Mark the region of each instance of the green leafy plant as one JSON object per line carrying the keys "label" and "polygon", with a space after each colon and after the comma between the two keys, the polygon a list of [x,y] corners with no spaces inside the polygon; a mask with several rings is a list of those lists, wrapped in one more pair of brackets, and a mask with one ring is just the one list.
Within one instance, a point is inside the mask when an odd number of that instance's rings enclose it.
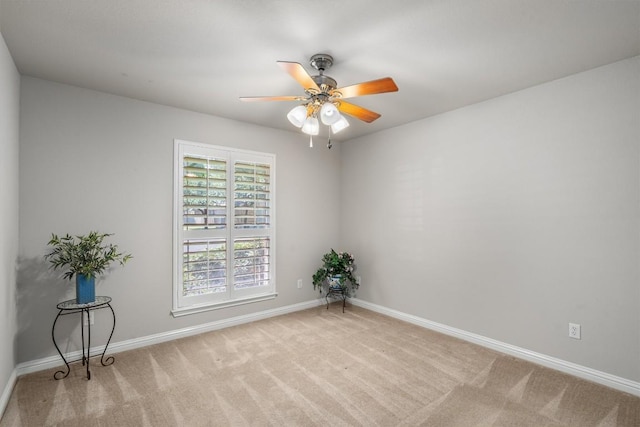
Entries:
{"label": "green leafy plant", "polygon": [[92,231],[88,235],[73,236],[67,234],[61,238],[53,233],[48,245],[54,249],[44,257],[50,261],[54,269],[65,269],[64,278],[71,280],[74,275],[80,274],[86,277],[96,277],[103,274],[113,262],[118,262],[123,266],[133,255],[119,252],[117,245],[104,243],[105,238],[114,235]]}
{"label": "green leafy plant", "polygon": [[322,260],[322,265],[313,276],[313,283],[314,289],[318,288],[321,294],[325,285],[329,285],[329,281],[335,277],[339,277],[338,283],[345,291],[349,292],[350,288],[358,288],[359,286],[353,274],[355,269],[354,258],[349,252],[337,252],[331,248],[331,251],[323,255]]}

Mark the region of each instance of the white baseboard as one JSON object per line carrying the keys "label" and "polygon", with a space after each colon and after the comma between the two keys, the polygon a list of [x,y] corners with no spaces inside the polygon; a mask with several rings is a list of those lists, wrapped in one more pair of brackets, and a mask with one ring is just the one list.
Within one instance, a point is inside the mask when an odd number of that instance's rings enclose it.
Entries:
{"label": "white baseboard", "polygon": [[0,397],[0,419],[1,419],[8,404],[14,387],[17,380],[17,369],[14,369],[11,374]]}
{"label": "white baseboard", "polygon": [[[108,354],[110,354],[145,347],[151,345],[186,337],[202,333],[247,323],[294,312],[315,307],[324,303],[319,299],[305,302],[235,317],[171,331],[151,335],[109,344]],[[17,366],[15,371],[18,376],[47,369],[63,366],[63,361],[56,355],[36,360],[22,363]],[[68,360],[77,360],[82,358],[82,350],[66,353],[64,357]],[[104,345],[91,348],[90,354],[95,355],[100,354],[104,349]]]}
{"label": "white baseboard", "polygon": [[612,388],[635,395],[640,397],[640,383],[593,369],[525,349],[452,327],[415,316],[355,298],[350,301],[355,305],[410,323],[473,343],[559,371]]}

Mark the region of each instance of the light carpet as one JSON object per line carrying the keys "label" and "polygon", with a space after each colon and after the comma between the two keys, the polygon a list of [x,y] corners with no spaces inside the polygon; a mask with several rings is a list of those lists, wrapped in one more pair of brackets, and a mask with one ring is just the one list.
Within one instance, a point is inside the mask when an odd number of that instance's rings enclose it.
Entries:
{"label": "light carpet", "polygon": [[306,426],[626,426],[640,426],[640,398],[592,383],[355,306],[349,306],[343,315],[341,304],[333,304],[327,311],[324,306],[117,354],[113,366],[101,367],[97,358],[92,360],[92,379],[87,382],[82,365],[74,364],[68,378],[53,380],[54,369],[19,377],[0,426]]}

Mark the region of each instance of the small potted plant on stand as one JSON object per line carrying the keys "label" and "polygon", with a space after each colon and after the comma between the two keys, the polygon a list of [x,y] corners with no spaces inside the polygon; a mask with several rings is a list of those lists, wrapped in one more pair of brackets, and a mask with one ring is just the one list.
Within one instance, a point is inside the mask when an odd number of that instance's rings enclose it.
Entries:
{"label": "small potted plant on stand", "polygon": [[65,270],[63,277],[70,280],[76,275],[76,303],[81,304],[87,304],[95,301],[95,277],[104,274],[108,267],[114,262],[118,262],[123,266],[133,255],[119,252],[117,245],[104,243],[104,239],[113,234],[100,233],[93,231],[86,235],[72,236],[68,234],[63,237],[52,234],[52,238],[47,244],[53,248],[51,252],[45,255],[45,259],[50,261],[54,270],[59,268]]}
{"label": "small potted plant on stand", "polygon": [[358,288],[359,284],[353,275],[355,269],[354,258],[349,252],[337,252],[331,248],[331,251],[323,255],[322,260],[322,265],[313,276],[313,283],[314,289],[319,288],[320,295],[325,289],[328,305],[328,297],[332,295],[341,295],[343,299],[343,312],[344,310],[344,303],[347,297],[350,297],[353,290]]}

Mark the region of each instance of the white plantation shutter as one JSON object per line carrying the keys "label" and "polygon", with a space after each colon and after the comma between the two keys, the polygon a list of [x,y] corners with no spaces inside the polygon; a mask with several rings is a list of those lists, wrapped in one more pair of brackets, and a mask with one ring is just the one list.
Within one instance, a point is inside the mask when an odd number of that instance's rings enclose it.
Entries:
{"label": "white plantation shutter", "polygon": [[261,238],[243,238],[234,240],[234,289],[243,289],[262,286],[268,286],[269,282],[269,264],[270,242],[268,238],[265,237]]}
{"label": "white plantation shutter", "polygon": [[182,290],[183,296],[204,294],[222,292],[226,292],[226,272],[227,268],[226,247],[226,241],[223,239],[215,240],[185,240],[183,244],[183,264],[182,273],[183,277]]}
{"label": "white plantation shutter", "polygon": [[230,305],[241,302],[248,302],[275,296],[274,247],[275,236],[274,223],[274,177],[275,155],[245,151],[175,140],[175,163],[174,300],[173,315],[180,315],[200,311],[204,308]]}
{"label": "white plantation shutter", "polygon": [[268,228],[270,223],[269,215],[270,211],[270,165],[266,164],[261,164],[241,162],[236,162],[234,166],[234,222],[236,228]]}
{"label": "white plantation shutter", "polygon": [[185,156],[183,160],[183,226],[188,229],[224,228],[226,223],[227,190],[226,161],[221,159],[193,156]]}

